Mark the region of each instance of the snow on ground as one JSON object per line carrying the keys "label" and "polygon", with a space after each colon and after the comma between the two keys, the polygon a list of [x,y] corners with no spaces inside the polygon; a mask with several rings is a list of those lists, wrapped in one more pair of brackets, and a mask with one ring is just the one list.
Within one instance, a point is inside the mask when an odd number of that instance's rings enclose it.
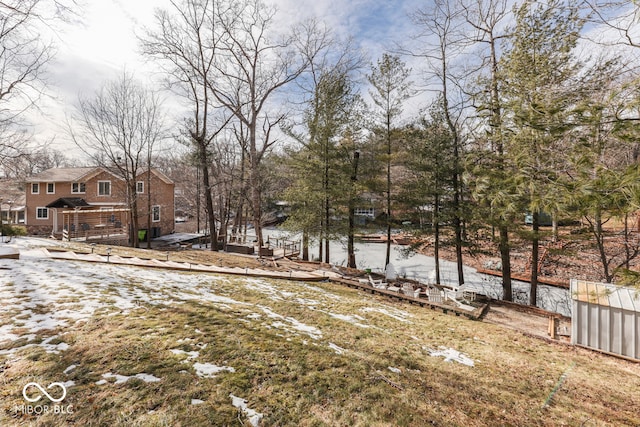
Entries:
{"label": "snow on ground", "polygon": [[377,312],[383,314],[401,322],[412,323],[408,319],[410,316],[410,314],[402,310],[397,309],[392,307],[366,307],[360,310],[366,312]]}
{"label": "snow on ground", "polygon": [[[47,352],[58,353],[66,351],[70,346],[64,342],[64,332],[91,318],[95,314],[107,315],[135,313],[144,315],[138,309],[143,306],[180,304],[189,301],[207,302],[220,310],[237,313],[239,321],[261,323],[264,327],[282,330],[287,340],[292,336],[307,336],[314,340],[326,339],[320,327],[280,313],[268,301],[286,301],[362,328],[376,327],[369,313],[383,315],[404,323],[410,322],[408,313],[363,294],[367,305],[359,313],[341,312],[339,305],[341,297],[316,285],[300,282],[288,282],[250,277],[246,278],[236,277],[231,280],[228,276],[103,263],[89,263],[71,259],[51,259],[47,251],[35,246],[45,244],[55,245],[51,240],[20,238],[13,241],[12,248],[20,251],[20,260],[0,259],[0,299],[3,303],[3,315],[0,327],[0,342],[6,349],[0,351],[0,356],[13,355],[22,348],[37,346],[44,348]],[[265,296],[260,305],[242,301],[243,288]],[[186,357],[189,364],[199,357],[199,352],[173,349],[172,353]],[[215,367],[199,364],[204,376]],[[184,325],[198,334],[197,325]]]}
{"label": "snow on ground", "polygon": [[[390,262],[399,276],[417,280],[426,283],[433,282],[435,270],[435,258],[415,253],[408,256],[407,247],[399,245],[392,245]],[[571,316],[571,298],[567,289],[538,284],[537,306],[567,316]],[[478,273],[476,269],[468,266],[463,266],[465,289],[499,299],[502,297],[502,292],[501,278]],[[376,243],[365,243],[357,242],[355,246],[356,259],[358,268],[363,270],[368,268],[375,272],[384,273],[386,252],[383,245]],[[458,287],[458,276],[456,263],[440,259],[440,276],[442,284],[453,287]],[[345,242],[330,242],[331,263],[335,265],[346,265],[348,259]],[[530,285],[523,282],[513,281],[513,290],[514,300],[528,305]],[[266,237],[286,237],[295,240],[300,236],[291,236],[279,229],[265,228]],[[315,253],[317,248],[310,248],[310,253]]]}
{"label": "snow on ground", "polygon": [[436,357],[444,357],[444,362],[452,362],[454,361],[467,366],[474,367],[474,361],[467,356],[454,349],[445,347],[441,347],[437,350],[426,348],[424,350],[428,351],[431,356]]}
{"label": "snow on ground", "polygon": [[128,376],[116,374],[112,374],[111,372],[107,372],[101,376],[106,379],[95,382],[96,385],[103,385],[109,383],[108,379],[114,378],[116,379],[115,384],[121,384],[126,383],[129,379],[133,378],[137,378],[145,382],[156,382],[161,381],[161,379],[152,375],[144,373],[140,373],[132,376]]}
{"label": "snow on ground", "polygon": [[226,371],[234,373],[235,371],[234,367],[224,366],[218,366],[213,364],[207,363],[199,363],[197,362],[193,364],[197,376],[207,378],[212,378],[218,373]]}
{"label": "snow on ground", "polygon": [[237,408],[242,410],[247,416],[251,425],[255,427],[259,426],[261,420],[264,414],[259,413],[252,409],[248,408],[246,399],[241,398],[230,394],[232,401],[233,406],[237,407]]}
{"label": "snow on ground", "polygon": [[[70,348],[64,341],[64,334],[95,315],[127,314],[149,305],[173,305],[191,301],[206,302],[218,309],[235,314],[239,322],[253,322],[283,331],[282,338],[290,341],[292,336],[309,337],[314,341],[327,340],[322,343],[339,355],[348,351],[337,345],[317,326],[278,312],[268,301],[285,301],[361,328],[378,327],[374,322],[382,316],[403,324],[411,323],[411,314],[368,295],[362,295],[363,307],[356,312],[340,312],[341,296],[313,284],[253,278],[235,277],[232,282],[228,276],[103,263],[88,263],[70,258],[62,260],[49,258],[47,251],[33,246],[56,243],[43,240],[20,238],[11,243],[13,250],[20,250],[20,260],[0,259],[0,300],[4,306],[0,317],[0,345],[8,349],[0,351],[0,356],[14,356],[22,348],[38,346],[51,353],[62,353]],[[199,360],[201,352],[175,348],[169,350],[169,354],[184,358],[183,363],[192,365],[198,377],[209,378],[222,373],[235,373],[235,368]],[[135,377],[148,383],[162,380],[146,372],[128,376],[107,371],[95,384],[102,385],[109,383],[122,384]],[[230,394],[233,405],[243,412],[252,425],[258,425],[263,415],[248,407],[245,399]],[[444,356],[446,361],[455,361],[473,366],[473,360],[455,350],[442,348],[438,351],[430,351],[431,356]],[[244,291],[262,294],[264,298],[259,305],[241,300]],[[195,346],[202,350],[206,346],[187,336],[177,342]],[[184,325],[186,333],[204,333],[195,325]],[[70,364],[63,372],[67,375],[78,367]],[[204,400],[192,399],[191,405],[204,404]],[[390,371],[400,373],[400,369],[389,366]],[[73,386],[72,381],[64,383]]]}
{"label": "snow on ground", "polygon": [[335,344],[330,342],[328,346],[337,354],[342,354],[347,350],[343,348],[342,348]]}

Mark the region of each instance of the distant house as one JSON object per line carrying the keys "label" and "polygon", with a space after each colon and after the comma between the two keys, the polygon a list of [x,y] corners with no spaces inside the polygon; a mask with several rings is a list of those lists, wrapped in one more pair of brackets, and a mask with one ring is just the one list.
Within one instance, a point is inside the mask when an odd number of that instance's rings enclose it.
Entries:
{"label": "distant house", "polygon": [[0,179],[0,219],[3,224],[22,225],[25,221],[25,193],[23,185],[16,180],[6,179]]}
{"label": "distant house", "polygon": [[[127,203],[127,190],[124,179],[115,172],[103,167],[84,167],[80,168],[51,168],[26,179],[25,225],[29,234],[62,234],[63,231],[72,238],[87,238],[120,233],[128,234],[131,224],[131,215]],[[138,219],[140,228],[151,237],[157,237],[174,232],[174,182],[159,171],[150,169],[150,180],[146,170],[136,178],[136,194],[138,198]],[[149,194],[151,198],[151,210],[148,201]]]}

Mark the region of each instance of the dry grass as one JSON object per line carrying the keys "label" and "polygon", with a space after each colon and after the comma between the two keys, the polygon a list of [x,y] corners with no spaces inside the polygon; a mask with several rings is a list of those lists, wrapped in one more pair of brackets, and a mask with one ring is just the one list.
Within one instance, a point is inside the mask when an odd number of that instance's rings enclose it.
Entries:
{"label": "dry grass", "polygon": [[[640,365],[565,345],[549,343],[500,327],[390,301],[336,285],[261,280],[252,285],[241,278],[218,279],[206,275],[202,282],[218,295],[229,296],[245,304],[227,305],[201,301],[168,301],[160,305],[143,305],[125,313],[104,312],[75,328],[46,332],[69,344],[69,349],[58,354],[47,353],[40,347],[26,347],[10,357],[0,356],[0,426],[200,426],[249,425],[248,418],[231,405],[230,393],[248,399],[248,406],[265,415],[261,425],[294,426],[350,425],[359,426],[476,426],[497,425],[530,426],[640,426],[637,392],[640,388]],[[31,381],[43,383],[74,380],[64,404],[73,404],[74,414],[23,415],[12,410],[23,403],[22,386]],[[428,348],[452,347],[475,360],[474,368],[429,355]],[[150,383],[134,378],[122,384],[95,384],[108,372],[121,375],[152,374],[162,380]],[[197,376],[193,362],[233,367],[236,372],[221,372],[211,379]],[[296,320],[321,331],[316,338],[294,326]],[[196,360],[172,353],[171,349],[200,352]],[[547,407],[543,407],[564,374],[565,378]],[[78,366],[66,375],[61,373],[72,364]],[[204,400],[204,404],[191,405],[191,399]],[[6,314],[0,314],[1,323],[10,321]],[[346,349],[340,355],[330,345]],[[269,317],[273,311],[282,317]]]}

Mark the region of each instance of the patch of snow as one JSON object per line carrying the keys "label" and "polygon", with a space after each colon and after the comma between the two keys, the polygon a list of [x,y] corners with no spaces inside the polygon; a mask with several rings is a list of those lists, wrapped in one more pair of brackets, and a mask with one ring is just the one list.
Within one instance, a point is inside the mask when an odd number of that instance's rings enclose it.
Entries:
{"label": "patch of snow", "polygon": [[72,364],[63,371],[63,373],[68,375],[69,373],[77,367],[77,365],[73,364]]}
{"label": "patch of snow", "polygon": [[334,350],[336,354],[342,354],[347,350],[345,349],[340,347],[333,343],[329,343],[329,347],[333,350]]}
{"label": "patch of snow", "polygon": [[[115,384],[121,384],[126,382],[131,378],[128,376],[121,375],[115,374],[111,374],[113,373],[109,372],[102,375],[102,377],[106,379],[112,378],[116,378]],[[101,380],[95,383],[98,385],[106,384],[109,381],[105,380]]]}
{"label": "patch of snow", "polygon": [[105,379],[95,382],[96,385],[102,385],[108,382],[106,379],[112,378],[116,378],[115,384],[122,384],[127,382],[131,378],[137,378],[147,383],[152,382],[156,382],[161,381],[161,379],[150,374],[142,373],[137,374],[133,376],[128,376],[116,374],[111,374],[113,373],[109,372],[102,375]]}
{"label": "patch of snow", "polygon": [[219,366],[208,363],[199,363],[197,362],[192,365],[196,371],[196,375],[200,377],[208,378],[212,378],[218,373],[225,371],[231,372],[235,372],[235,368],[226,366]]}
{"label": "patch of snow", "polygon": [[401,370],[398,368],[393,367],[389,366],[388,368],[391,372],[398,373],[398,374],[401,373]]}
{"label": "patch of snow", "polygon": [[41,347],[48,353],[54,354],[58,354],[62,351],[68,350],[70,346],[66,343],[62,342],[57,344],[49,344],[52,340],[58,337],[58,335],[54,335],[46,339],[38,345]]}
{"label": "patch of snow", "polygon": [[22,337],[20,336],[10,332],[14,329],[14,325],[10,324],[6,324],[8,325],[4,325],[0,326],[0,343],[4,341],[15,341]]}
{"label": "patch of snow", "polygon": [[474,366],[474,361],[467,356],[454,349],[441,346],[439,350],[425,348],[431,356],[436,357],[444,357],[446,362],[451,362],[453,361],[472,367]]}
{"label": "patch of snow", "polygon": [[361,311],[366,312],[377,312],[388,316],[394,319],[402,322],[411,323],[407,318],[412,316],[410,314],[404,311],[389,307],[390,308],[376,307],[366,307],[361,309]]}
{"label": "patch of snow", "polygon": [[191,405],[195,405],[204,404],[205,402],[203,400],[197,399],[191,399]]}
{"label": "patch of snow", "polygon": [[200,356],[198,351],[189,351],[189,352],[179,349],[172,349],[170,350],[173,354],[180,355],[186,355],[187,357],[186,361],[191,360],[192,360]]}
{"label": "patch of snow", "polygon": [[136,378],[140,379],[145,382],[149,383],[152,382],[157,382],[161,381],[161,379],[150,374],[143,373],[139,373],[134,376]]}
{"label": "patch of snow", "polygon": [[363,328],[368,328],[371,326],[358,322],[365,320],[362,316],[356,315],[348,315],[338,314],[330,312],[324,312],[331,317],[340,320],[353,324],[355,326]]}
{"label": "patch of snow", "polygon": [[316,300],[312,299],[298,297],[295,300],[298,304],[306,306],[311,309],[312,309],[320,304],[320,302]]}
{"label": "patch of snow", "polygon": [[259,413],[252,409],[248,408],[246,399],[241,398],[230,394],[232,401],[232,405],[237,408],[242,410],[247,416],[251,425],[254,427],[258,427],[262,418],[263,418],[263,414]]}
{"label": "patch of snow", "polygon": [[322,337],[322,333],[317,327],[304,324],[296,319],[291,317],[285,317],[272,311],[269,307],[259,306],[269,318],[279,319],[287,322],[288,324],[281,322],[274,322],[271,326],[278,328],[285,328],[291,327],[295,330],[308,334],[312,339],[318,339]]}

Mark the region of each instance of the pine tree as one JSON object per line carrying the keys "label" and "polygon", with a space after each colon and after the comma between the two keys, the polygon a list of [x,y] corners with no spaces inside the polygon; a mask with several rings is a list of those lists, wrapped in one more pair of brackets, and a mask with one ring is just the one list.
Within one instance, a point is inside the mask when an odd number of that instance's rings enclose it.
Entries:
{"label": "pine tree", "polygon": [[411,96],[409,77],[410,71],[398,56],[389,55],[385,53],[374,68],[372,67],[371,73],[368,77],[369,82],[373,87],[370,93],[376,108],[376,125],[375,129],[380,135],[384,143],[384,160],[386,168],[386,184],[385,189],[387,242],[386,246],[385,269],[390,261],[392,217],[392,178],[391,174],[392,160],[392,135],[396,122],[402,111],[403,102]]}
{"label": "pine tree", "polygon": [[420,118],[419,122],[404,130],[405,140],[404,162],[407,169],[407,178],[403,183],[400,197],[407,209],[420,212],[426,209],[431,212],[431,228],[434,238],[435,277],[436,283],[440,283],[439,251],[441,244],[441,225],[457,217],[458,207],[455,198],[457,175],[456,171],[457,165],[455,149],[456,137],[452,132],[448,124],[443,110],[444,106],[441,99],[431,108],[427,117]]}
{"label": "pine tree", "polygon": [[[339,67],[321,74],[314,94],[305,113],[304,126],[307,133],[296,136],[302,146],[297,152],[291,153],[292,167],[296,174],[292,185],[284,197],[292,203],[294,209],[287,225],[315,238],[319,244],[318,259],[330,262],[330,249],[329,242],[341,235],[347,234],[345,226],[352,194],[353,154],[357,149],[357,129],[361,120],[361,102],[348,71]],[[295,135],[291,130],[289,135]]]}
{"label": "pine tree", "polygon": [[506,141],[506,152],[509,160],[514,166],[514,191],[525,203],[527,210],[532,213],[533,221],[530,238],[532,243],[530,305],[536,305],[537,295],[539,237],[539,215],[544,211],[558,212],[561,190],[558,181],[558,172],[565,162],[562,152],[563,136],[573,127],[568,118],[577,101],[576,95],[580,92],[578,74],[581,68],[573,53],[584,21],[579,17],[579,9],[576,3],[552,0],[545,2],[528,1],[521,4],[515,11],[516,20],[509,46],[503,58],[503,91],[510,135]]}

